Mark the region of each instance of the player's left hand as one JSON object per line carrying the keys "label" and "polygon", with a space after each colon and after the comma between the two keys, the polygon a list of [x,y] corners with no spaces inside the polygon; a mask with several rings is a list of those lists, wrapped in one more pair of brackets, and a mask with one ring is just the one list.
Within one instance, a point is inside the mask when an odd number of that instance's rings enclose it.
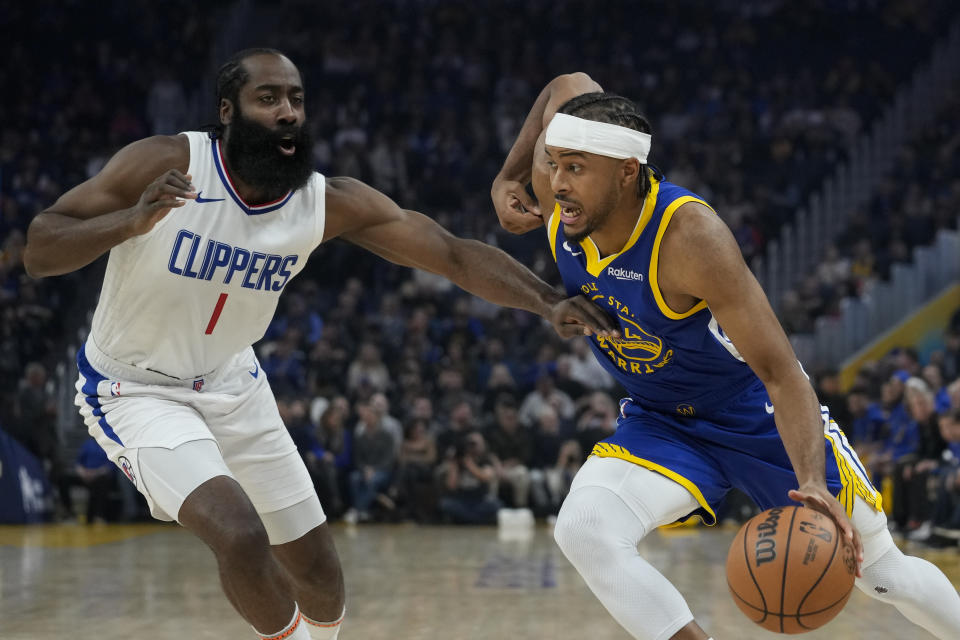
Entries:
{"label": "player's left hand", "polygon": [[802,503],[806,506],[826,515],[832,519],[842,533],[847,543],[853,546],[857,562],[856,569],[856,577],[862,577],[861,566],[863,559],[863,547],[860,534],[847,516],[843,508],[836,498],[823,486],[811,486],[807,485],[788,492],[788,497],[792,500]]}
{"label": "player's left hand", "polygon": [[547,318],[552,324],[559,335],[564,338],[595,335],[609,338],[620,336],[619,328],[614,322],[612,318],[582,294],[559,301],[551,307]]}

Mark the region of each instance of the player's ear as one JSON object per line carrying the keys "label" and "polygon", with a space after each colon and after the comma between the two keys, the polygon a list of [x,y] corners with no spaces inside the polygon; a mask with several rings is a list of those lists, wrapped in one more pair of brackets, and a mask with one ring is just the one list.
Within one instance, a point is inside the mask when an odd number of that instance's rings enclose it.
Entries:
{"label": "player's ear", "polygon": [[623,160],[621,166],[621,186],[625,188],[639,180],[640,164],[636,158],[628,158]]}
{"label": "player's ear", "polygon": [[232,122],[234,107],[232,101],[226,98],[222,98],[219,107],[219,114],[221,125],[228,125]]}

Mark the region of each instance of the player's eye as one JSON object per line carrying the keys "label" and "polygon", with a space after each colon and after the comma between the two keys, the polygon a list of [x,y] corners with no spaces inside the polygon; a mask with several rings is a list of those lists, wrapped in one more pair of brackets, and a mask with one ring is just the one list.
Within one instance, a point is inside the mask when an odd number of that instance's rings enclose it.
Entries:
{"label": "player's eye", "polygon": [[291,103],[296,104],[303,104],[304,100],[303,96],[294,96],[292,97],[291,98]]}
{"label": "player's eye", "polygon": [[571,164],[569,165],[568,166],[568,170],[574,173],[578,173],[580,172],[582,168],[580,165],[576,164]]}
{"label": "player's eye", "polygon": [[551,161],[547,161],[547,165],[550,169],[554,169],[557,168],[557,164],[555,162]]}
{"label": "player's eye", "polygon": [[270,104],[274,102],[275,100],[274,96],[270,94],[269,94],[258,97],[260,101],[261,102],[265,104]]}

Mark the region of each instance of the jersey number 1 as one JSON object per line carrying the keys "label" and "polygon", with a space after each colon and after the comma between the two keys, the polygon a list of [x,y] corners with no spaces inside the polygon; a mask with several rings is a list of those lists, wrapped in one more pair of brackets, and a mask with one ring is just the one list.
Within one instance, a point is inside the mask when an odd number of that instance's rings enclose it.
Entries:
{"label": "jersey number 1", "polygon": [[227,293],[221,293],[216,304],[205,331],[206,336],[212,334],[220,316],[228,295]]}

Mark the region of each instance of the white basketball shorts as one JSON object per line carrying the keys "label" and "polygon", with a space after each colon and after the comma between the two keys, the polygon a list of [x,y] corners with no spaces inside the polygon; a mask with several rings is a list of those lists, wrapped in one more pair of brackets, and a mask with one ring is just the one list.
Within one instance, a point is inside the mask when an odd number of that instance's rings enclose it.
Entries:
{"label": "white basketball shorts", "polygon": [[[240,484],[261,516],[287,509],[316,496],[312,481],[279,414],[273,393],[251,347],[244,349],[215,371],[195,380],[184,381],[119,362],[100,352],[90,339],[77,354],[79,374],[75,401],[91,435],[146,499],[155,518],[174,521],[184,498],[199,485],[217,475],[230,475]],[[199,463],[195,457],[186,465],[171,464],[170,477],[153,480],[155,492],[164,491],[163,499],[153,495],[140,470],[139,450],[154,448],[173,450],[184,443],[210,439],[218,445],[223,462],[207,456]],[[170,486],[183,495],[171,505]],[[151,478],[159,472],[152,468]]]}

